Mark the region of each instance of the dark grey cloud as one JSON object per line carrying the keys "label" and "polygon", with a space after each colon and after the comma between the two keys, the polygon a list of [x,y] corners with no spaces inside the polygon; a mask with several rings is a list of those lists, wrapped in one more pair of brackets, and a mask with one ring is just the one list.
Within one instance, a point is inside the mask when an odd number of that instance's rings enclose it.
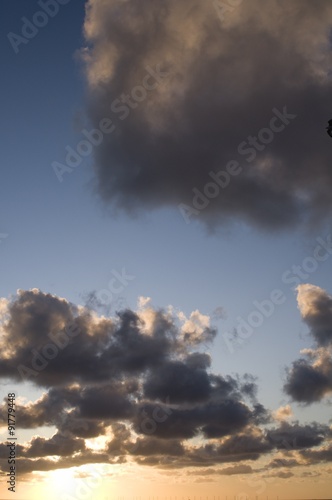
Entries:
{"label": "dark grey cloud", "polygon": [[[55,388],[50,388],[48,392],[43,394],[43,396],[33,403],[28,403],[24,405],[18,402],[15,404],[16,413],[20,415],[19,424],[20,428],[27,429],[33,429],[39,427],[52,425],[56,419],[59,424],[61,417],[61,412],[66,411],[71,407],[72,390],[68,388],[62,388],[61,392]],[[2,406],[2,411],[0,416],[1,422],[6,423],[5,412],[6,400],[4,399]]]}
{"label": "dark grey cloud", "polygon": [[328,394],[332,391],[332,376],[331,365],[329,368],[329,372],[325,373],[321,366],[313,366],[308,359],[299,359],[293,363],[291,368],[288,373],[287,377],[287,381],[284,386],[284,391],[296,401],[309,404],[320,401]]}
{"label": "dark grey cloud", "polygon": [[[220,445],[214,444],[208,444],[201,447],[191,454],[192,461],[199,464],[200,460],[214,463],[233,462],[248,460],[257,460],[262,454],[266,454],[275,451],[283,451],[284,454],[298,450],[304,453],[310,449],[315,452],[322,451],[318,446],[329,442],[331,435],[331,430],[328,426],[319,424],[315,422],[306,425],[302,425],[297,422],[293,424],[289,424],[282,422],[279,427],[266,430],[253,426],[248,426],[245,430],[226,437]],[[281,459],[276,459],[269,465],[273,468],[280,467],[291,467],[301,464],[292,457],[285,457]]]}
{"label": "dark grey cloud", "polygon": [[105,425],[106,425],[102,419],[96,420],[79,417],[77,409],[67,413],[61,413],[59,418],[56,423],[59,433],[67,435],[72,436],[80,437],[86,439],[90,438],[94,438],[104,434],[105,429]]}
{"label": "dark grey cloud", "polygon": [[170,462],[168,463],[163,459],[155,457],[155,463],[164,468],[187,467],[193,467],[202,468],[208,466],[213,466],[226,463],[235,463],[245,461],[256,461],[262,455],[273,451],[273,446],[266,439],[264,433],[257,428],[251,427],[247,427],[243,432],[239,432],[231,436],[228,436],[219,444],[213,441],[198,447],[187,450],[183,457],[175,457],[169,458]]}
{"label": "dark grey cloud", "polygon": [[84,418],[115,420],[132,418],[134,412],[133,405],[130,401],[130,395],[136,391],[129,387],[129,384],[123,384],[119,387],[109,385],[85,388],[80,391],[79,399],[76,404],[79,409],[79,415]]}
{"label": "dark grey cloud", "polygon": [[310,464],[310,463],[331,462],[332,460],[332,443],[331,441],[328,445],[323,448],[317,449],[302,450],[300,453],[303,458]]}
{"label": "dark grey cloud", "polygon": [[205,368],[197,368],[192,366],[188,366],[187,363],[170,361],[155,369],[144,385],[144,396],[150,399],[159,399],[163,401],[168,397],[171,403],[186,402],[195,402],[207,400],[211,393],[211,384]]}
{"label": "dark grey cloud", "polygon": [[[98,129],[103,118],[111,119],[115,127],[95,148],[95,168],[96,188],[102,199],[116,210],[132,212],[154,208],[185,204],[193,208],[194,187],[203,193],[207,183],[212,182],[211,171],[216,174],[225,169],[230,160],[238,160],[241,170],[217,196],[212,198],[215,188],[211,187],[207,205],[197,217],[209,225],[218,225],[236,216],[269,229],[291,226],[305,219],[318,220],[330,215],[332,178],[330,163],[331,142],[325,131],[326,122],[330,118],[327,108],[331,91],[329,38],[332,14],[328,0],[295,0],[286,5],[276,0],[245,2],[228,14],[222,24],[212,3],[195,0],[141,0],[139,10],[135,2],[89,0],[85,22],[86,48],[82,51],[89,85],[89,113],[93,127]],[[153,71],[169,75],[165,77],[152,77]],[[144,90],[142,82],[147,82],[154,90]],[[275,118],[283,112],[292,118]]]}
{"label": "dark grey cloud", "polygon": [[[277,458],[275,458],[266,466],[265,470],[282,468],[281,474],[290,473],[287,469],[303,465],[311,459],[314,464],[330,460],[330,440],[331,430],[326,426],[314,422],[303,426],[297,423],[293,425],[285,425],[265,431],[258,427],[248,426],[244,430],[224,438],[221,444],[212,441],[194,449],[187,449],[185,455],[169,457],[149,457],[139,462],[146,465],[157,465],[162,468],[198,467],[202,469],[203,473],[223,473],[219,470],[211,469],[204,469],[205,465],[213,466],[226,463],[235,463],[258,460],[263,455],[269,455],[278,452]],[[294,452],[301,455],[296,457],[292,456]],[[246,472],[250,473],[248,465]],[[282,451],[283,456],[279,457]],[[319,448],[320,444],[324,446]]]}
{"label": "dark grey cloud", "polygon": [[[168,408],[164,405],[160,405],[161,412],[168,416],[165,420],[159,423],[155,430],[155,435],[162,438],[174,438],[189,439],[202,433],[205,438],[219,438],[237,432],[245,427],[250,423],[255,421],[255,412],[244,403],[233,399],[226,400],[217,402],[209,402],[188,408],[184,405],[177,408]],[[136,432],[146,433],[144,423],[146,419],[153,420],[153,414],[156,408],[154,404],[149,403],[143,405],[136,417],[135,428]]]}
{"label": "dark grey cloud", "polygon": [[273,444],[276,449],[289,451],[317,446],[321,444],[331,432],[328,426],[324,425],[319,425],[316,423],[304,425],[297,423],[290,424],[286,422],[282,422],[279,428],[272,429],[267,432],[267,440]]}
{"label": "dark grey cloud", "polygon": [[[0,458],[3,459],[8,459],[8,450],[7,443],[0,443]],[[23,453],[24,449],[25,448],[21,445],[17,443],[16,448],[16,450],[17,454],[21,455]]]}
{"label": "dark grey cloud", "polygon": [[249,460],[255,460],[259,458],[261,454],[267,453],[273,449],[270,443],[266,439],[265,434],[257,429],[255,433],[250,427],[246,432],[231,436],[224,441],[221,445],[216,447],[217,455],[220,457],[229,459],[231,457],[236,461],[248,459]]}
{"label": "dark grey cloud", "polygon": [[76,438],[68,439],[68,437],[60,434],[56,434],[49,439],[47,439],[40,437],[36,437],[31,440],[29,447],[20,454],[28,458],[36,458],[50,456],[71,456],[75,453],[85,450],[85,443],[84,439],[78,439]]}
{"label": "dark grey cloud", "polygon": [[138,392],[134,391],[134,386],[126,382],[115,384],[91,385],[87,387],[77,385],[71,388],[64,387],[51,389],[41,398],[34,403],[30,403],[26,406],[16,405],[16,411],[22,415],[18,424],[20,428],[33,428],[44,426],[56,425],[61,433],[87,438],[102,434],[106,426],[112,422],[123,419],[128,421],[135,415],[135,407],[132,401],[132,395],[138,396]]}
{"label": "dark grey cloud", "polygon": [[166,440],[153,437],[150,437],[142,439],[138,439],[135,444],[135,448],[132,455],[149,456],[153,455],[174,456],[183,456],[185,452],[185,449],[183,445],[179,440],[173,439]]}
{"label": "dark grey cloud", "polygon": [[324,290],[316,286],[309,284],[303,284],[298,286],[297,291],[298,293],[297,298],[298,304],[303,320],[310,328],[309,332],[314,342],[314,348],[310,349],[306,349],[302,351],[303,357],[293,362],[287,373],[287,378],[284,387],[285,392],[294,400],[303,403],[310,404],[321,400],[332,392],[332,297]]}

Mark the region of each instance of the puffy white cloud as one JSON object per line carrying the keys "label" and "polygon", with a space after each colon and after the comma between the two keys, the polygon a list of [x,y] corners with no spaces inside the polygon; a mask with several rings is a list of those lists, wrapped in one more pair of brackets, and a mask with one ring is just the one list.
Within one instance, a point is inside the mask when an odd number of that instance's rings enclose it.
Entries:
{"label": "puffy white cloud", "polygon": [[273,411],[273,415],[276,420],[281,422],[289,419],[293,417],[293,412],[290,405],[280,406],[274,413]]}

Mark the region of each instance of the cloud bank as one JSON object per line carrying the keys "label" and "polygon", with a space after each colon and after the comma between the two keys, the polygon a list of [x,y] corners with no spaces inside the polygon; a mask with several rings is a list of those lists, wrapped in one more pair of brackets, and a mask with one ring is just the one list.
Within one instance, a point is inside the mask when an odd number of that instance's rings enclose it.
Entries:
{"label": "cloud bank", "polygon": [[[18,381],[24,379],[44,390],[39,399],[26,403],[16,402],[17,424],[21,430],[55,426],[57,432],[51,437],[34,436],[29,442],[17,445],[21,474],[78,466],[91,463],[118,464],[129,462],[166,469],[180,469],[228,466],[221,469],[218,473],[227,475],[255,473],[255,469],[250,465],[265,455],[284,454],[296,464],[330,462],[331,428],[314,422],[305,425],[284,420],[292,415],[289,407],[280,408],[274,415],[259,402],[257,382],[251,373],[244,376],[213,373],[210,357],[203,349],[207,341],[213,342],[216,335],[208,317],[197,310],[187,317],[182,313],[173,314],[173,309],[155,310],[148,301],[139,301],[139,309],[120,311],[115,318],[106,318],[62,298],[33,289],[19,291],[13,298],[1,300],[0,341],[1,345],[0,374],[3,379]],[[8,451],[4,443],[0,448],[0,456],[5,458]],[[1,423],[5,425],[5,411],[1,411]],[[100,444],[91,447],[97,438]]]}

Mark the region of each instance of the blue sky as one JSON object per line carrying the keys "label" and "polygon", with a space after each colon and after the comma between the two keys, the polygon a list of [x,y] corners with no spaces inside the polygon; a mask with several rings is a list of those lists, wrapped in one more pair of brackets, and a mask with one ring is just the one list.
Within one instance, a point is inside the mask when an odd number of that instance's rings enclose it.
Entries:
{"label": "blue sky", "polygon": [[[215,227],[213,231],[206,227],[205,218],[194,218],[190,224],[186,224],[176,204],[155,205],[153,210],[142,204],[142,212],[132,215],[120,212],[116,215],[109,207],[109,200],[102,199],[96,179],[95,163],[101,162],[100,173],[104,167],[105,150],[88,155],[74,171],[63,176],[63,182],[59,182],[52,166],[53,161],[64,162],[67,145],[75,149],[83,137],[82,128],[91,129],[99,111],[89,111],[88,102],[91,97],[84,65],[78,53],[86,43],[82,33],[85,16],[84,1],[72,1],[59,7],[59,12],[26,44],[21,44],[16,55],[7,36],[8,32],[20,33],[23,15],[30,20],[39,8],[36,1],[8,0],[1,3],[1,55],[4,69],[1,80],[3,100],[2,111],[2,171],[0,233],[9,234],[0,244],[1,279],[0,286],[1,297],[13,298],[17,290],[36,289],[84,306],[89,292],[100,294],[109,288],[110,278],[124,269],[132,278],[110,304],[112,316],[120,298],[123,306],[135,310],[139,296],[150,297],[154,308],[166,308],[170,305],[187,316],[196,309],[211,318],[211,325],[217,327],[218,333],[212,346],[203,346],[202,350],[211,353],[213,372],[224,374],[251,374],[258,378],[258,400],[272,411],[290,404],[295,418],[303,425],[314,420],[328,426],[331,417],[328,397],[307,406],[292,400],[283,391],[287,368],[300,356],[299,351],[312,345],[308,325],[304,323],[297,305],[295,287],[282,279],[283,274],[312,255],[318,237],[325,238],[330,229],[329,223],[323,220],[308,231],[299,225],[267,230],[234,213],[224,225]],[[225,339],[225,333],[232,334],[238,325],[238,316],[246,319],[256,307],[253,303],[268,299],[273,289],[280,289],[286,300],[241,344],[234,343],[234,352],[230,352]],[[331,256],[300,283],[310,283],[332,294],[331,277]],[[33,399],[42,395],[42,388],[15,382],[17,393]],[[244,138],[257,129],[257,120],[249,117]],[[300,116],[307,116],[307,109],[294,102],[294,107]],[[323,122],[314,124],[328,142]],[[247,161],[234,149],[234,157],[245,167]],[[31,437],[36,430],[24,430],[22,436]],[[272,115],[268,99],[265,116]],[[98,105],[91,101],[89,106],[103,106],[101,97]],[[12,387],[13,381],[5,382],[4,387]],[[193,169],[193,187],[197,179]],[[217,308],[222,308],[223,315],[216,313]],[[44,429],[46,437],[53,431]]]}

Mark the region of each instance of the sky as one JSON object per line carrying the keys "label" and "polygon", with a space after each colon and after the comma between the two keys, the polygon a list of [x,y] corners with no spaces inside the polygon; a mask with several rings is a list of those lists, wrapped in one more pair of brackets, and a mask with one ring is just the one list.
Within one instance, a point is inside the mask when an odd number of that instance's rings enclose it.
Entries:
{"label": "sky", "polygon": [[329,0],[206,0],[2,0],[0,7],[2,77],[0,237],[0,365],[1,389],[0,498],[66,500],[178,500],[273,498],[294,499],[331,498],[332,446],[332,226],[331,138],[325,131],[331,117],[332,9]]}

